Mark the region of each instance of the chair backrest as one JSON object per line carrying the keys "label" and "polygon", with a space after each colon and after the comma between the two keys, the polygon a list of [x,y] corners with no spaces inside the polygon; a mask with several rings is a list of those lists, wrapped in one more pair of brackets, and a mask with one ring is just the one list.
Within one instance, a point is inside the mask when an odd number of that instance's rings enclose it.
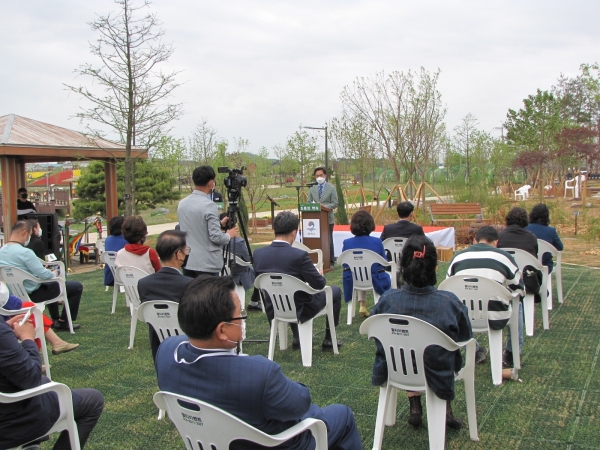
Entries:
{"label": "chair backrest", "polygon": [[140,306],[140,301],[137,286],[139,279],[149,275],[148,273],[136,267],[130,266],[121,266],[116,268],[116,274],[123,284],[128,298],[136,308]]}
{"label": "chair backrest", "polygon": [[[227,450],[232,441],[241,439],[270,447],[278,445],[297,435],[297,432],[288,433],[284,432],[276,436],[271,436],[255,428],[223,410],[200,400],[172,393],[162,391],[156,393],[153,398],[155,403],[159,408],[167,411],[169,416],[175,425],[184,441],[186,448],[196,450]],[[317,450],[327,450],[327,433],[325,423],[316,419],[306,419],[292,428],[299,430],[310,429],[315,437]]]}
{"label": "chair backrest", "polygon": [[398,237],[387,238],[383,243],[384,249],[390,252],[393,261],[399,266],[400,262],[401,254],[404,246],[408,238]]}
{"label": "chair backrest", "polygon": [[23,301],[31,301],[24,285],[24,281],[28,280],[32,282],[39,282],[39,280],[28,272],[18,268],[8,266],[0,267],[0,280],[6,284],[11,294],[19,298]]}
{"label": "chair backrest", "polygon": [[521,272],[525,266],[528,265],[532,266],[538,270],[541,270],[545,275],[546,271],[541,263],[538,258],[529,253],[525,251],[520,249],[510,248],[501,248],[505,251],[513,256]]}
{"label": "chair backrest", "polygon": [[559,251],[551,244],[541,239],[537,239],[538,245],[538,260],[541,264],[543,256],[545,253],[549,253],[554,257],[558,256]]}
{"label": "chair backrest", "polygon": [[301,249],[309,253],[310,254],[316,254],[317,256],[317,263],[316,265],[317,269],[323,269],[323,254],[321,249],[311,249],[299,241],[295,240],[292,244],[293,247]]}
{"label": "chair backrest", "polygon": [[297,316],[294,298],[295,292],[301,291],[310,294],[315,294],[321,291],[312,288],[304,282],[295,277],[286,274],[272,273],[266,273],[258,276],[255,280],[255,287],[267,293],[273,305],[274,313],[278,318],[289,321],[293,321],[297,320]]}
{"label": "chair backrest", "polygon": [[383,266],[391,266],[390,262],[389,262],[378,254],[372,251],[364,249],[353,249],[342,252],[342,253],[338,258],[338,264],[342,265],[346,263],[349,267],[353,278],[353,285],[354,289],[363,290],[373,289],[371,271],[371,266],[377,262]]}
{"label": "chair backrest", "polygon": [[183,334],[180,328],[177,316],[178,308],[178,303],[172,301],[162,300],[143,302],[138,309],[137,314],[138,320],[151,324],[159,338],[162,343],[166,338]]}
{"label": "chair backrest", "polygon": [[389,314],[379,314],[370,317],[361,324],[360,333],[365,334],[371,339],[376,338],[384,348],[388,370],[388,383],[405,390],[411,390],[422,391],[426,390],[426,381],[423,357],[425,349],[431,345],[437,345],[450,351],[457,350],[460,346],[436,327],[422,320],[409,316]]}
{"label": "chair backrest", "polygon": [[117,252],[111,251],[105,251],[101,253],[100,258],[101,261],[108,266],[112,274],[114,279],[118,282],[121,283],[120,279],[117,278],[115,261]]}
{"label": "chair backrest", "polygon": [[99,238],[101,239],[97,239],[95,245],[97,250],[101,253],[105,251],[105,239],[103,238]]}
{"label": "chair backrest", "polygon": [[474,332],[488,332],[488,304],[489,300],[499,300],[505,303],[509,301],[513,298],[510,291],[495,281],[484,277],[466,276],[452,276],[441,282],[437,289],[448,291],[454,293],[463,303],[467,307],[471,321],[472,328]]}

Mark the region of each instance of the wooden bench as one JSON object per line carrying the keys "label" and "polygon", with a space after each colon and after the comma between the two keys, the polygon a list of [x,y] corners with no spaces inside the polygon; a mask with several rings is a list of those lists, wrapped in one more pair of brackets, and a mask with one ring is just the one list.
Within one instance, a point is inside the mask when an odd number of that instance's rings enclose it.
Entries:
{"label": "wooden bench", "polygon": [[[473,221],[477,215],[481,215],[483,217],[482,209],[480,203],[430,203],[431,225],[433,225],[437,222],[460,222]],[[452,218],[441,218],[438,216],[455,216]],[[485,222],[491,223],[491,219],[481,219]],[[464,217],[456,218],[456,216],[468,216],[472,216],[468,218]]]}

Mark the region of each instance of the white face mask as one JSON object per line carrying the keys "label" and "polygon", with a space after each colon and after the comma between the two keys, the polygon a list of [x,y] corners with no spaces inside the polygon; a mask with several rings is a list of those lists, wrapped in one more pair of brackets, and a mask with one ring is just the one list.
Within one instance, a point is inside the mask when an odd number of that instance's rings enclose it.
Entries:
{"label": "white face mask", "polygon": [[316,180],[319,185],[323,185],[321,184],[325,183],[326,179],[323,177],[317,177]]}
{"label": "white face mask", "polygon": [[30,235],[28,238],[23,245],[23,246],[27,247],[30,242],[31,239]]}
{"label": "white face mask", "polygon": [[40,228],[38,228],[37,236],[41,238],[42,236],[42,229]]}
{"label": "white face mask", "polygon": [[[228,323],[239,326],[241,327],[242,335],[241,341],[240,342],[245,340],[246,336],[246,322],[244,319],[241,324],[234,323],[232,322],[228,322]],[[228,340],[228,342],[236,343],[237,344],[239,342]]]}

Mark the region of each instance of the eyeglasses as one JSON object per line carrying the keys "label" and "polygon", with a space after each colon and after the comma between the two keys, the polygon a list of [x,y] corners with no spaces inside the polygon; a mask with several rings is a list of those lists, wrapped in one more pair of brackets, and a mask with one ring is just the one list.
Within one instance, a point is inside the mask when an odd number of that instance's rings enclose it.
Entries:
{"label": "eyeglasses", "polygon": [[176,251],[181,251],[185,254],[187,255],[191,252],[191,248],[188,246],[181,248]]}
{"label": "eyeglasses", "polygon": [[245,310],[240,312],[240,317],[235,317],[224,320],[224,322],[229,322],[235,320],[246,320],[248,316],[247,317],[247,313]]}

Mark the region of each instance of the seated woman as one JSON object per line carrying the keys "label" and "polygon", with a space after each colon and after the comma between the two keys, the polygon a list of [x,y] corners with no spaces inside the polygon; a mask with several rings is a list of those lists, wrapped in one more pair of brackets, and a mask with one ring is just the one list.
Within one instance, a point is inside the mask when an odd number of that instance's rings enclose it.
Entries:
{"label": "seated woman", "polygon": [[[399,289],[391,290],[384,294],[372,310],[372,314],[396,314],[412,316],[432,324],[457,342],[468,340],[473,336],[467,309],[454,293],[436,290],[437,251],[433,243],[426,236],[414,235],[407,240],[402,252],[400,263],[403,270],[403,276],[406,283]],[[446,425],[455,429],[462,428],[463,422],[453,416],[450,400],[454,400],[454,376],[462,366],[462,359],[460,351],[450,352],[435,345],[425,349],[424,360],[428,385],[439,398],[447,401]],[[377,341],[377,348],[372,377],[372,385],[380,386],[387,382],[388,376],[385,354],[381,344]],[[422,423],[421,393],[409,391],[410,413],[408,423],[416,427]]]}
{"label": "seated woman", "polygon": [[[562,251],[563,249],[563,244],[559,237],[555,228],[549,226],[549,209],[545,204],[541,203],[533,207],[529,215],[529,224],[526,229],[533,233],[536,237],[538,239],[544,240],[554,246],[557,250]],[[553,269],[553,261],[551,253],[546,252],[542,257],[542,264],[548,267],[550,273]]]}
{"label": "seated woman", "polygon": [[[354,237],[344,240],[342,251],[357,249],[363,249],[370,250],[380,255],[387,260],[386,254],[381,239],[375,237],[371,237],[370,234],[375,228],[374,218],[367,211],[359,210],[351,217],[350,229]],[[391,279],[384,267],[379,264],[373,264],[371,270],[373,285],[376,292],[380,295],[391,288]],[[344,300],[348,302],[352,301],[353,289],[353,279],[352,274],[348,265],[344,264],[343,278]],[[370,316],[366,307],[366,291],[358,291],[358,299],[360,307],[360,317],[366,317]]]}
{"label": "seated woman", "polygon": [[125,239],[128,243],[125,247],[117,252],[115,263],[116,267],[125,266],[133,266],[150,274],[158,271],[161,267],[160,261],[158,255],[155,250],[144,244],[147,234],[147,227],[141,216],[129,216],[125,218],[122,227],[122,232]]}
{"label": "seated woman", "polygon": [[[77,348],[80,344],[72,344],[60,339],[51,327],[53,326],[53,320],[45,315],[42,315],[44,328],[44,333],[46,340],[52,345],[52,353],[55,355],[68,352]],[[0,282],[0,308],[9,311],[13,311],[34,306],[36,305],[32,302],[23,302],[17,297],[9,294],[9,290],[4,283]],[[41,347],[41,343],[36,339],[36,344],[39,350]],[[34,317],[30,315],[30,319],[35,327]],[[3,316],[5,320],[9,320],[9,316]]]}
{"label": "seated woman", "polygon": [[[109,235],[105,240],[104,247],[105,245],[105,251],[117,252],[125,247],[127,243],[122,233],[122,227],[124,220],[124,216],[115,216],[109,221],[108,228]],[[104,286],[114,286],[114,280],[111,269],[105,264],[104,271]]]}

